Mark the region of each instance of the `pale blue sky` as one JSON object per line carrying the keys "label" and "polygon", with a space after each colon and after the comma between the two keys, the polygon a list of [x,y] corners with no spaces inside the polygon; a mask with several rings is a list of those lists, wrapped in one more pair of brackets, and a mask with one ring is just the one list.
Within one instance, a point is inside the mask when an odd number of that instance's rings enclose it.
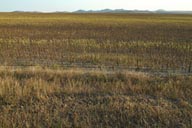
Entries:
{"label": "pale blue sky", "polygon": [[155,10],[159,9],[172,10],[186,10],[191,11],[192,9],[192,0],[0,0],[0,11],[13,11],[17,10],[24,11],[41,11],[45,12],[60,11],[73,11],[81,9],[88,10],[96,10],[108,8],[111,9],[126,9],[131,10],[135,9],[144,10]]}

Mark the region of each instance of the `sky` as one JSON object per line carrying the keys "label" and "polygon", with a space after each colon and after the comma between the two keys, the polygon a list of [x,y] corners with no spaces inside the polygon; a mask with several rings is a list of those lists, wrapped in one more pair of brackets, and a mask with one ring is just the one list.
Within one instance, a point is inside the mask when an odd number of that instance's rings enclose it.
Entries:
{"label": "sky", "polygon": [[1,12],[20,11],[40,11],[44,12],[65,11],[75,11],[80,9],[87,10],[91,10],[110,9],[123,9],[132,10],[136,9],[141,10],[151,10],[151,11],[160,9],[169,10],[177,10],[188,11],[192,11],[192,0],[0,0],[0,10]]}

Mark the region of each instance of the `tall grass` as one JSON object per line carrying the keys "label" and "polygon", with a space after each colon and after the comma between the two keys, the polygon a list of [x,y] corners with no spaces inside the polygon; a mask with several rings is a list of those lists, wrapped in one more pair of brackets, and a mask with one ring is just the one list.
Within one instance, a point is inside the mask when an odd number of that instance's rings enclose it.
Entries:
{"label": "tall grass", "polygon": [[62,70],[38,69],[21,70],[17,69],[1,70],[0,75],[0,127],[80,127],[190,127],[192,124],[192,106],[191,101],[192,85],[192,76],[173,76],[165,77],[153,76],[141,73],[131,72],[120,73],[96,72],[92,71],[86,72],[82,70]]}

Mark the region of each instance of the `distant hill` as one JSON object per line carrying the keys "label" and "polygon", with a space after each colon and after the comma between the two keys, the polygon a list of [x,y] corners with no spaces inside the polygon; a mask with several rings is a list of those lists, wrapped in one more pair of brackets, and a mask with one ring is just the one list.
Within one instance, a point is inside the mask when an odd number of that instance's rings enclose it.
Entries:
{"label": "distant hill", "polygon": [[[162,14],[192,14],[192,11],[168,11],[161,9],[155,11],[143,10],[133,10],[117,9],[105,9],[101,10],[79,10],[72,12],[64,11],[48,12],[51,13],[147,13]],[[19,13],[46,13],[46,12],[30,11],[14,11],[12,12]]]}
{"label": "distant hill", "polygon": [[150,11],[144,10],[145,11],[135,10],[131,10],[117,9],[114,10],[110,9],[105,9],[101,10],[79,10],[72,12],[75,13],[140,13],[138,12],[145,13],[150,13]]}
{"label": "distant hill", "polygon": [[101,10],[79,10],[72,12],[75,13],[155,13],[159,14],[157,13],[162,14],[192,14],[192,11],[168,11],[160,9],[155,11],[143,10],[132,10],[118,9],[113,10],[111,9],[105,9]]}

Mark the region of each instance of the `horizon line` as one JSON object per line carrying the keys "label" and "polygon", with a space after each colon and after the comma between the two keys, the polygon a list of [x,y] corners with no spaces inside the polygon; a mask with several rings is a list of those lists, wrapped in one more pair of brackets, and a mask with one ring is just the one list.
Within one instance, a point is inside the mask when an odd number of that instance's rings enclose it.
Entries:
{"label": "horizon line", "polygon": [[155,12],[160,11],[164,12],[162,11],[167,12],[192,12],[192,10],[173,10],[159,9],[153,10],[143,9],[139,10],[141,9],[129,9],[131,10],[121,8],[113,9],[107,8],[103,8],[105,9],[96,9],[98,10],[92,9],[80,9],[72,11],[64,11],[66,10],[60,11],[62,10],[58,11],[60,10],[50,11],[44,11],[30,10],[20,10],[6,11],[0,11],[1,12],[9,13],[14,12],[32,12],[47,13],[51,13],[60,12],[73,13],[79,11],[88,11],[86,12],[90,11],[94,11],[92,12],[99,11],[108,10],[112,11],[116,11],[120,10],[125,11],[144,11]]}

